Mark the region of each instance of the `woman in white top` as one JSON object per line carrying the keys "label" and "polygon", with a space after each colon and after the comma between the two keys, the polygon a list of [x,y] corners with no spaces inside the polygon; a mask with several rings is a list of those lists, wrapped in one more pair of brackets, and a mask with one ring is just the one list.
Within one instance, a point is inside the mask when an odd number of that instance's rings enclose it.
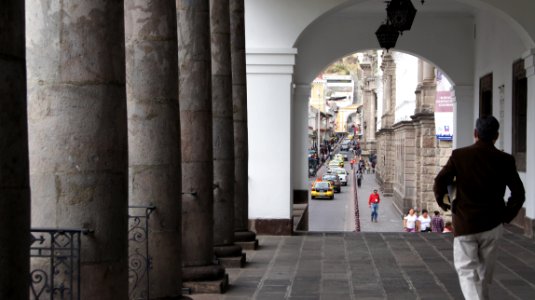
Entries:
{"label": "woman in white top", "polygon": [[416,232],[416,225],[418,218],[413,208],[411,208],[410,210],[409,208],[408,214],[404,217],[403,222],[403,228],[405,232]]}
{"label": "woman in white top", "polygon": [[419,231],[422,232],[430,232],[431,230],[431,218],[428,214],[428,211],[425,209],[422,210],[422,215],[421,215],[418,217],[417,228],[419,228]]}

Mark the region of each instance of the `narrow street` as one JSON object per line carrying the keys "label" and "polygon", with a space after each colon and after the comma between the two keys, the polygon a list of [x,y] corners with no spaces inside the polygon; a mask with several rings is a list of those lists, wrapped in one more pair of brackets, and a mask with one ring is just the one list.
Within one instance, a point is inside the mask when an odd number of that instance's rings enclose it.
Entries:
{"label": "narrow street", "polygon": [[[334,232],[355,231],[355,209],[353,186],[353,182],[352,178],[348,176],[348,186],[342,186],[341,192],[335,194],[334,200],[316,199],[309,199],[309,231]],[[379,215],[377,223],[371,223],[371,211],[368,205],[368,198],[375,187],[380,190],[375,180],[375,174],[364,174],[362,184],[358,191],[358,202],[360,221],[360,230],[363,232],[400,232],[402,228],[401,214],[393,204],[391,197],[386,197],[380,194],[382,201],[379,207]],[[323,165],[319,170],[316,177],[320,177],[327,171]],[[351,174],[351,169],[346,161],[345,169]],[[310,184],[316,179],[311,176]]]}
{"label": "narrow street", "polygon": [[[348,186],[342,186],[340,193],[335,193],[335,196],[333,200],[320,199],[313,199],[309,198],[309,231],[336,232],[351,231],[355,231],[355,218],[354,214],[355,208],[353,196],[353,187],[351,181],[348,175]],[[319,169],[316,177],[323,176],[326,172],[326,167],[323,166]],[[350,174],[350,169],[347,162],[345,167]],[[313,176],[310,180],[311,185],[315,179]]]}
{"label": "narrow street", "polygon": [[[402,232],[402,214],[394,205],[391,197],[386,197],[381,193],[380,188],[375,179],[375,174],[364,174],[362,184],[360,188],[358,188],[358,202],[361,232]],[[378,190],[381,197],[381,201],[378,212],[379,214],[377,223],[371,223],[371,210],[368,205],[368,199],[374,188]]]}

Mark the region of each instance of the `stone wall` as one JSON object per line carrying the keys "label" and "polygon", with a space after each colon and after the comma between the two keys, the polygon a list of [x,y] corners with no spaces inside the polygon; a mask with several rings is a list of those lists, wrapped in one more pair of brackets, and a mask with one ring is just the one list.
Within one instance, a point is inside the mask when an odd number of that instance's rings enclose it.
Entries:
{"label": "stone wall", "polygon": [[416,152],[415,123],[408,121],[396,123],[393,127],[394,144],[393,148],[395,152],[394,159],[392,163],[394,166],[394,172],[393,193],[396,205],[400,209],[404,211],[406,207],[414,207],[417,199],[416,194],[416,187],[417,183],[416,178],[417,172],[416,159],[417,161]]}
{"label": "stone wall", "polygon": [[376,138],[377,154],[376,175],[376,179],[378,183],[381,187],[382,193],[386,196],[391,196],[393,193],[394,162],[394,158],[393,139],[394,133],[392,129],[382,129],[377,132]]}
{"label": "stone wall", "polygon": [[378,159],[376,171],[376,179],[386,197],[392,195],[395,205],[402,211],[406,211],[412,207],[418,210],[425,209],[432,211],[439,209],[434,199],[433,186],[435,176],[446,163],[452,151],[452,143],[448,141],[440,141],[436,139],[434,117],[433,113],[415,114],[412,121],[406,121],[395,124],[389,129],[383,129],[377,133],[377,155]]}

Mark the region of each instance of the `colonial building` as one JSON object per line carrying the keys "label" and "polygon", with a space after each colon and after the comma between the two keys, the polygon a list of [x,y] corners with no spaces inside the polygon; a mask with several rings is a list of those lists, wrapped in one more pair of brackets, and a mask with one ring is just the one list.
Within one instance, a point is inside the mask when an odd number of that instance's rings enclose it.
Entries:
{"label": "colonial building", "polygon": [[[436,69],[430,64],[413,56],[397,52],[383,54],[382,64],[384,88],[383,94],[382,109],[378,114],[382,116],[381,127],[377,134],[377,179],[386,195],[392,195],[395,203],[399,210],[404,211],[410,208],[434,210],[439,208],[435,203],[432,187],[434,178],[451,153],[452,144],[450,140],[439,139],[436,134],[435,111],[435,104],[437,100],[437,90]],[[450,84],[445,84],[449,89]],[[453,118],[452,113],[449,118]]]}

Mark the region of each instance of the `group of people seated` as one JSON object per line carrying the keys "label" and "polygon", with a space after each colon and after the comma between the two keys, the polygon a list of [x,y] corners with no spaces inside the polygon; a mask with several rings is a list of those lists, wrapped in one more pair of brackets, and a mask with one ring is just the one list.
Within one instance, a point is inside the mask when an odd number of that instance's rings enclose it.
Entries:
{"label": "group of people seated", "polygon": [[403,231],[408,232],[434,232],[443,233],[452,232],[452,222],[447,222],[445,223],[443,218],[440,215],[440,211],[435,211],[433,217],[430,217],[428,211],[425,209],[422,210],[421,215],[418,215],[414,208],[410,208],[406,215],[403,218]]}

